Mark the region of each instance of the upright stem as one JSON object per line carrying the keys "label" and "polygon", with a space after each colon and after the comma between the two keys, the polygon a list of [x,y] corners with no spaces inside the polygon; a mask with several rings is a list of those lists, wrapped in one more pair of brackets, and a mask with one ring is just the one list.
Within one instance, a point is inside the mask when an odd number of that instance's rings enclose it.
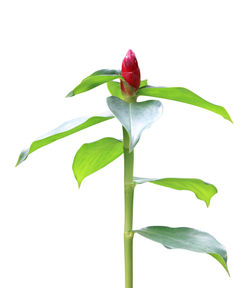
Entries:
{"label": "upright stem", "polygon": [[127,132],[123,127],[124,159],[124,188],[125,210],[125,214],[124,237],[124,242],[125,264],[125,288],[132,288],[133,286],[133,233],[132,229],[133,221],[133,209],[134,187],[133,177],[134,155],[134,151],[129,152],[129,137]]}

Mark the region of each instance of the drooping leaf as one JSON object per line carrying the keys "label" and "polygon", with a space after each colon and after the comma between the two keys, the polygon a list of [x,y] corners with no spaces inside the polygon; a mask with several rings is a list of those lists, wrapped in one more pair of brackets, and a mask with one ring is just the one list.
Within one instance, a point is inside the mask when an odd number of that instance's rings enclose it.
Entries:
{"label": "drooping leaf", "polygon": [[152,100],[141,102],[132,103],[128,103],[114,96],[107,97],[107,103],[111,111],[120,122],[127,131],[130,137],[130,141],[129,150],[132,151],[139,140],[140,137],[143,130],[149,127],[161,116],[162,110],[162,105],[160,101]]}
{"label": "drooping leaf", "polygon": [[82,80],[83,81],[70,92],[68,93],[66,97],[71,97],[80,93],[85,92],[98,86],[105,83],[118,78],[122,78],[120,70],[115,70],[103,69],[95,72],[89,76]]}
{"label": "drooping leaf", "polygon": [[73,165],[72,167],[74,174],[80,188],[81,183],[85,177],[99,170],[107,165],[120,156],[123,152],[123,143],[116,139],[107,137],[99,140],[95,142],[83,144],[77,152],[74,158]]}
{"label": "drooping leaf", "polygon": [[148,96],[160,98],[177,101],[189,104],[203,108],[218,114],[225,118],[226,119],[232,122],[232,121],[228,113],[224,107],[213,104],[205,100],[193,92],[185,88],[179,87],[159,87],[147,86],[141,88],[137,91],[137,95]]}
{"label": "drooping leaf", "polygon": [[[123,99],[122,94],[120,87],[120,83],[115,81],[111,81],[107,83],[107,87],[111,95],[113,96],[120,97],[118,98]],[[140,87],[146,86],[147,84],[147,80],[142,80],[140,83]]]}
{"label": "drooping leaf", "polygon": [[202,253],[206,253],[210,255],[216,259],[225,269],[229,273],[227,265],[227,253],[223,245],[218,242],[214,237],[207,233],[194,229],[185,227],[175,228],[160,226],[153,226],[134,231],[142,236],[159,243],[163,245],[169,249],[184,249],[196,252]]}
{"label": "drooping leaf", "polygon": [[37,139],[33,142],[32,142],[30,146],[22,151],[20,155],[16,165],[18,165],[24,161],[28,156],[30,154],[36,150],[55,141],[70,135],[77,132],[94,125],[113,118],[115,117],[110,114],[108,115],[103,115],[87,117],[82,117],[71,120],[64,123],[55,129],[43,135]]}
{"label": "drooping leaf", "polygon": [[137,184],[142,184],[148,182],[159,185],[171,188],[178,190],[188,190],[194,192],[197,198],[204,201],[209,208],[210,200],[217,192],[217,190],[215,186],[211,184],[205,182],[199,179],[187,178],[171,178],[153,179],[134,177],[134,182]]}

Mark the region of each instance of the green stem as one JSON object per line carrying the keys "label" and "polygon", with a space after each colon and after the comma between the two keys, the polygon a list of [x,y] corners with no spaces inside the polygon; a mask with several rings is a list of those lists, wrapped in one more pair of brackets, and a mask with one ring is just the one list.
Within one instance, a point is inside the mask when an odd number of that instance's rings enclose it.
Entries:
{"label": "green stem", "polygon": [[133,177],[134,155],[134,151],[129,152],[129,138],[128,134],[123,127],[124,159],[124,188],[125,210],[125,214],[124,237],[124,242],[125,264],[125,288],[132,288],[133,286],[133,233],[132,229],[133,221],[133,209],[134,187]]}

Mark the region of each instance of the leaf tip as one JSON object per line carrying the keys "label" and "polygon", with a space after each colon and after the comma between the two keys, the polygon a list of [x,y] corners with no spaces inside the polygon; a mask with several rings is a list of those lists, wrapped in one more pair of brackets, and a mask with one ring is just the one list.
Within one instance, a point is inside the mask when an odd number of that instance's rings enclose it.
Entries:
{"label": "leaf tip", "polygon": [[222,107],[224,111],[223,112],[225,113],[221,114],[225,119],[229,121],[233,124],[233,122],[229,114],[225,108],[223,107]]}
{"label": "leaf tip", "polygon": [[19,157],[15,166],[16,167],[24,161],[25,161],[29,154],[30,149],[29,151],[29,149],[27,149],[23,150],[20,154]]}
{"label": "leaf tip", "polygon": [[20,156],[22,155],[20,155],[15,165],[16,168],[21,162],[21,157]]}
{"label": "leaf tip", "polygon": [[79,179],[75,174],[75,178],[77,182],[78,188],[79,189],[80,189],[82,181],[83,180]]}
{"label": "leaf tip", "polygon": [[226,119],[232,123],[233,124],[234,123],[231,118],[229,114],[228,114],[226,118]]}
{"label": "leaf tip", "polygon": [[19,158],[21,157],[19,157],[15,165],[16,168],[18,166],[24,161]]}
{"label": "leaf tip", "polygon": [[73,97],[75,95],[73,90],[67,94],[66,97],[66,98]]}

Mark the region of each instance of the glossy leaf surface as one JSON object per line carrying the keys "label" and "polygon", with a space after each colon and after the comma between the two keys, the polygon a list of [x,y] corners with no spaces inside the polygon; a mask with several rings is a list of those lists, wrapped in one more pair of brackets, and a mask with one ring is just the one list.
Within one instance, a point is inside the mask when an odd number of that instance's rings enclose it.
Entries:
{"label": "glossy leaf surface", "polygon": [[[121,90],[120,85],[120,83],[115,81],[111,81],[107,83],[107,86],[109,91],[112,96],[115,96],[121,98],[119,99],[123,99]],[[142,87],[147,85],[147,80],[143,80],[142,82],[141,80],[140,87]]]}
{"label": "glossy leaf surface", "polygon": [[110,119],[115,118],[110,114],[106,114],[108,115],[103,115],[88,117],[82,117],[71,120],[64,123],[53,130],[52,130],[45,134],[40,137],[33,142],[32,142],[30,146],[22,151],[20,155],[16,165],[18,165],[24,161],[28,156],[30,154],[36,150],[55,141],[63,138],[70,135],[87,128],[94,125]]}
{"label": "glossy leaf surface", "polygon": [[111,111],[120,122],[127,131],[129,135],[130,141],[129,150],[132,151],[139,140],[140,137],[143,130],[149,127],[161,116],[162,110],[162,105],[160,101],[152,100],[141,102],[132,103],[128,103],[116,97],[112,96],[107,98],[107,102],[109,107]]}
{"label": "glossy leaf surface", "polygon": [[95,142],[83,144],[77,152],[74,158],[73,165],[73,170],[74,174],[80,188],[81,183],[85,177],[99,170],[107,165],[120,156],[123,152],[123,143],[116,139],[107,137],[109,138],[104,138],[99,140]]}
{"label": "glossy leaf surface", "polygon": [[217,193],[217,190],[215,186],[211,184],[205,182],[199,179],[187,178],[169,178],[155,179],[141,178],[135,177],[133,181],[137,184],[142,184],[148,182],[162,186],[172,188],[178,190],[188,190],[194,192],[197,198],[204,201],[208,207],[210,203],[210,199]]}
{"label": "glossy leaf surface", "polygon": [[83,92],[85,92],[98,86],[105,83],[118,78],[122,78],[120,72],[120,70],[115,70],[103,69],[95,72],[89,76],[82,80],[82,82],[71,91],[66,97],[73,97],[73,96]]}
{"label": "glossy leaf surface", "polygon": [[137,92],[138,95],[148,96],[160,98],[177,101],[189,104],[203,108],[218,114],[220,115],[226,119],[232,122],[232,121],[228,113],[224,107],[213,104],[205,100],[193,92],[185,88],[179,87],[159,87],[148,86],[140,88]]}
{"label": "glossy leaf surface", "polygon": [[210,255],[216,259],[225,269],[228,273],[227,260],[227,253],[223,245],[218,242],[214,237],[207,233],[194,229],[185,227],[175,228],[168,227],[162,226],[153,226],[134,231],[142,236],[159,243],[170,249],[184,249],[196,252],[202,253],[206,253]]}

